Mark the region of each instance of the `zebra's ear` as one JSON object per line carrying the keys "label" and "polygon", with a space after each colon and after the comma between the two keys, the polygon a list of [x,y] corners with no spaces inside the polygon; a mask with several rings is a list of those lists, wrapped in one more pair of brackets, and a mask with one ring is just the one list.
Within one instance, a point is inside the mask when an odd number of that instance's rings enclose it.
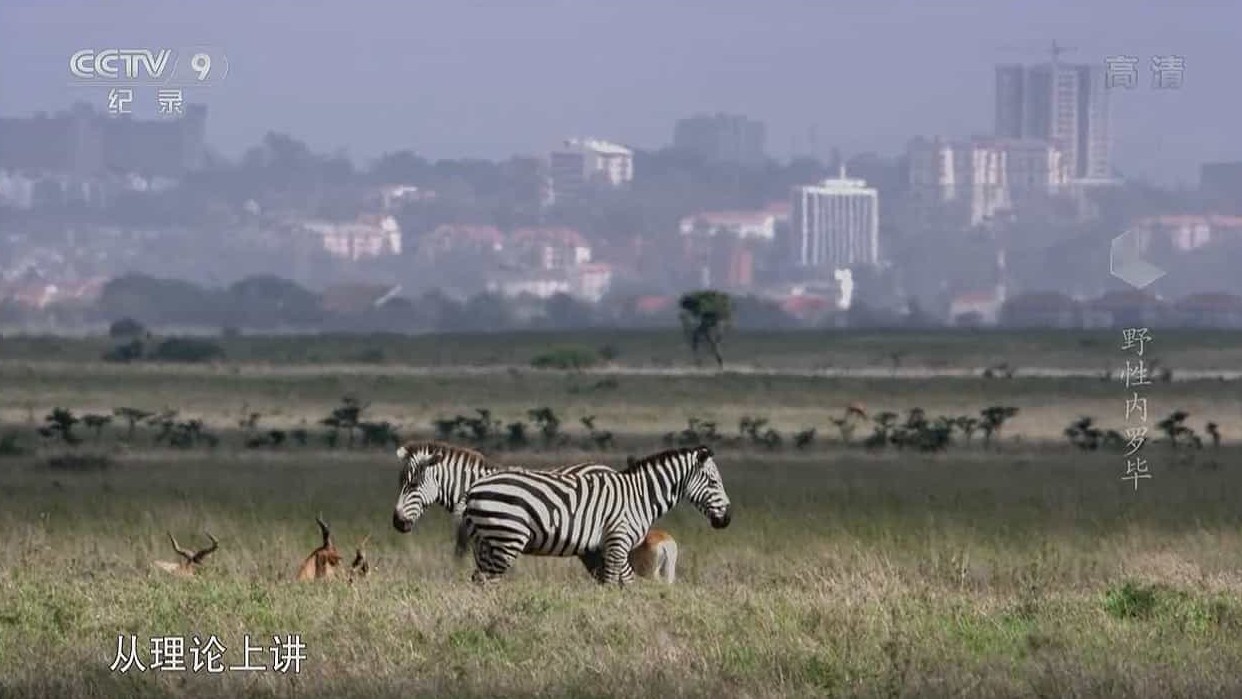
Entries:
{"label": "zebra's ear", "polygon": [[713,453],[710,447],[706,446],[699,446],[694,451],[697,463],[700,465],[704,464],[707,460],[713,456]]}

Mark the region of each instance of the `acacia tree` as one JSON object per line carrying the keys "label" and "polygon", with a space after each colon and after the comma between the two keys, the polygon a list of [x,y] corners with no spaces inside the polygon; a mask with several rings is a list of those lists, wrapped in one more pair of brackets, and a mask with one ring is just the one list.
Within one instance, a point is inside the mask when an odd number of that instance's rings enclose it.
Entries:
{"label": "acacia tree", "polygon": [[719,367],[723,369],[723,360],[720,348],[724,333],[732,322],[733,310],[730,296],[726,293],[712,290],[702,290],[684,294],[680,301],[680,317],[696,363],[701,363],[699,351],[701,346],[706,344],[716,360]]}

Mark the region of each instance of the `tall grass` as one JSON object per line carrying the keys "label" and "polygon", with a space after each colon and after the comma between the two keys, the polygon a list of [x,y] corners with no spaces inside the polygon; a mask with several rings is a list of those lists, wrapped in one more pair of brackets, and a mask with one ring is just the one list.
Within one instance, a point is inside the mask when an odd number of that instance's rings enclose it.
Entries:
{"label": "tall grass", "polygon": [[[447,514],[432,512],[407,536],[390,529],[398,465],[388,455],[329,453],[178,455],[131,453],[109,472],[48,472],[40,456],[0,461],[0,526],[9,542],[0,569],[0,692],[16,696],[818,696],[1234,696],[1242,687],[1233,670],[1242,659],[1242,610],[1237,503],[1242,481],[1234,471],[1195,462],[1165,470],[1137,493],[1122,484],[1112,456],[1010,449],[1000,453],[916,457],[835,452],[813,459],[724,452],[718,457],[737,510],[732,528],[715,532],[690,507],[677,510],[661,523],[679,539],[683,552],[677,586],[648,582],[621,591],[594,585],[575,560],[523,557],[509,578],[485,591],[468,584],[469,566],[453,562]],[[119,634],[220,637],[228,664],[240,663],[243,638],[300,633],[308,653],[299,676],[274,673],[109,672]],[[376,572],[358,585],[291,583],[297,562],[319,542],[313,516],[322,510],[343,549],[369,533]],[[169,557],[164,531],[189,539],[206,528],[222,541],[197,579],[177,580],[152,569],[151,560]]]}

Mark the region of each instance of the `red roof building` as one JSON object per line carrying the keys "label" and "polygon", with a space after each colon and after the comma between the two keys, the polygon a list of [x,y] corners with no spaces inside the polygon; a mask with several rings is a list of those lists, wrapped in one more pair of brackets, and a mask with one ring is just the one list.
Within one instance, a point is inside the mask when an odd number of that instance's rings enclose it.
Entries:
{"label": "red roof building", "polygon": [[644,315],[655,315],[670,312],[677,306],[677,299],[671,296],[643,296],[635,299],[633,305],[634,310],[637,314]]}
{"label": "red roof building", "polygon": [[835,301],[825,296],[809,294],[797,294],[781,298],[778,302],[781,309],[790,316],[805,322],[813,322],[833,313],[836,307]]}

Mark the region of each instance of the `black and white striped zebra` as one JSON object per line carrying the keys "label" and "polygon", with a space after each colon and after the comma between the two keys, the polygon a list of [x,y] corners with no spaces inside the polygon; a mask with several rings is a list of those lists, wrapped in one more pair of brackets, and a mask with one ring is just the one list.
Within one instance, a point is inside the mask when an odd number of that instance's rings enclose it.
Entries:
{"label": "black and white striped zebra", "polygon": [[544,556],[589,556],[602,551],[603,565],[596,577],[600,583],[629,584],[635,576],[628,555],[644,537],[654,521],[683,500],[691,502],[718,529],[727,527],[731,520],[730,501],[710,448],[703,446],[665,451],[637,460],[624,471],[569,474],[525,471],[494,473],[479,479],[468,489],[458,535],[473,542],[476,569],[471,580],[481,584],[506,573],[520,554]]}
{"label": "black and white striped zebra", "polygon": [[[455,525],[460,523],[466,491],[478,479],[496,472],[506,470],[528,470],[515,467],[496,464],[478,451],[435,441],[411,441],[398,448],[396,454],[404,463],[400,478],[399,494],[393,513],[393,526],[398,532],[409,533],[430,504],[440,504],[452,514]],[[594,462],[585,462],[553,469],[553,472],[582,474],[596,472],[614,473],[612,467]],[[466,540],[459,537],[456,549],[457,556],[463,556],[467,550]],[[582,559],[589,572],[593,569],[596,560]]]}

